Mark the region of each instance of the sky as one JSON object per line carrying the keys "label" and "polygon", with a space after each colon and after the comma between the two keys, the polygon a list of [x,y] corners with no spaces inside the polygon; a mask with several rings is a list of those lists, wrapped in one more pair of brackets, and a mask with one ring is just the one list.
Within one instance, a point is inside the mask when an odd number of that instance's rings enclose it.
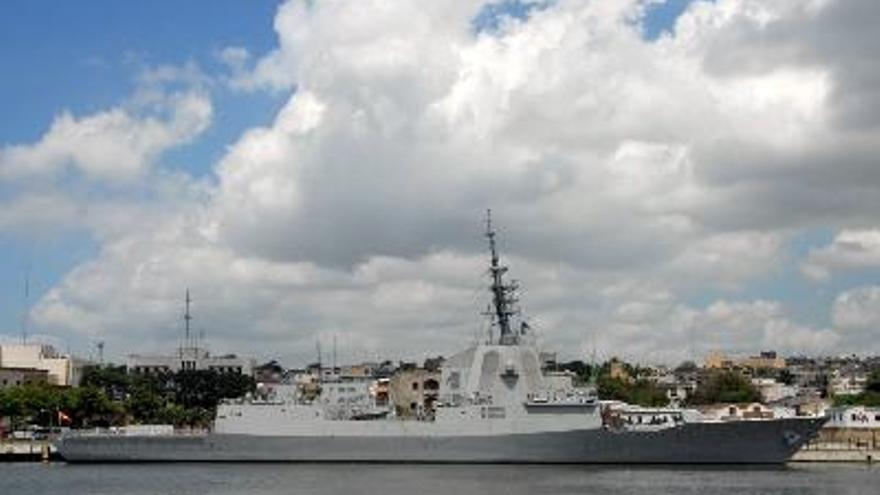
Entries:
{"label": "sky", "polygon": [[13,0],[0,6],[0,226],[0,341],[19,341],[22,333],[88,358],[101,340],[112,360],[134,352],[169,352],[181,340],[184,291],[192,291],[195,326],[215,353],[235,352],[294,365],[313,359],[317,342],[338,342],[340,360],[411,359],[453,352],[488,333],[485,210],[492,208],[503,260],[521,286],[522,315],[537,333],[542,346],[568,359],[617,356],[646,363],[676,363],[718,350],[741,356],[771,349],[787,354],[877,354],[880,311],[880,64],[875,55],[880,4],[872,0],[434,0],[318,0],[119,3],[107,0],[75,3]]}

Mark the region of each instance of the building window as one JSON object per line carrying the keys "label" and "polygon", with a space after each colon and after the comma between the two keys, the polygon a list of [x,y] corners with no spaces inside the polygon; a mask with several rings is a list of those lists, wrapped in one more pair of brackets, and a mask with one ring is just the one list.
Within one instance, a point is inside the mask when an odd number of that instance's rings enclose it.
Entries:
{"label": "building window", "polygon": [[419,385],[418,382],[413,382],[412,385],[412,390],[417,391],[419,389]]}

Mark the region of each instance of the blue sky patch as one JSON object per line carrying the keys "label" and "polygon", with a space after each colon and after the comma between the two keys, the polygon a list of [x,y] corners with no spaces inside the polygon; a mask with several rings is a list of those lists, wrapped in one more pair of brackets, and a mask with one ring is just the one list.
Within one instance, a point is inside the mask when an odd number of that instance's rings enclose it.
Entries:
{"label": "blue sky patch", "polygon": [[650,4],[646,9],[645,16],[642,23],[642,33],[645,39],[652,40],[656,39],[664,33],[669,33],[673,32],[676,20],[690,5],[694,0],[666,0],[663,2]]}
{"label": "blue sky patch", "polygon": [[502,26],[505,20],[514,19],[523,21],[528,19],[532,11],[545,9],[553,3],[551,0],[542,1],[514,0],[503,0],[498,2],[489,3],[484,6],[472,21],[472,25],[476,33],[483,32],[497,32]]}

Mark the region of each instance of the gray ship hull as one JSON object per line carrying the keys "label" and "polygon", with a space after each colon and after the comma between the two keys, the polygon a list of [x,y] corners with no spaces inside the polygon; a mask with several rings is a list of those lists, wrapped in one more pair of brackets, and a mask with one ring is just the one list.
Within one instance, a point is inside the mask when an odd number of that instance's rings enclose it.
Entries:
{"label": "gray ship hull", "polygon": [[67,462],[362,462],[469,463],[562,463],[677,464],[778,464],[787,462],[800,447],[815,436],[825,419],[792,418],[768,421],[746,421],[722,423],[693,423],[657,431],[625,432],[597,429],[483,436],[415,436],[383,437],[331,436],[264,436],[225,434],[126,437],[120,436],[71,436],[63,438],[59,445],[60,454]]}

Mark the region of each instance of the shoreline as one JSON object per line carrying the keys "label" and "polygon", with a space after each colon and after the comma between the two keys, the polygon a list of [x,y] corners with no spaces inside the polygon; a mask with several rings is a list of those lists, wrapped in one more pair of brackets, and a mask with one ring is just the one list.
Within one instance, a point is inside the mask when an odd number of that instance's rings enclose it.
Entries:
{"label": "shoreline", "polygon": [[26,440],[8,441],[9,440],[0,442],[0,462],[50,462],[63,461],[52,442],[48,440]]}

